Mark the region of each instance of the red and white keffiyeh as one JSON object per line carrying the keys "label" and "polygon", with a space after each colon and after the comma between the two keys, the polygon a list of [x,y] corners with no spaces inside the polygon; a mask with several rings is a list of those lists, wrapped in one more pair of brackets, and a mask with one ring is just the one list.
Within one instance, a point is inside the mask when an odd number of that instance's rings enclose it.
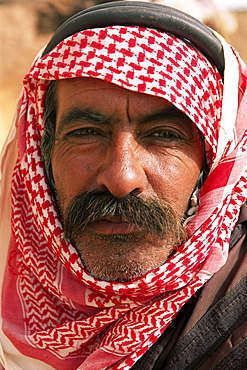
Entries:
{"label": "red and white keffiyeh", "polygon": [[[233,49],[222,40],[225,49],[226,65],[224,89],[218,72],[201,54],[177,38],[155,30],[136,27],[115,26],[106,28],[82,31],[64,40],[43,58],[38,57],[24,80],[24,88],[15,120],[18,130],[13,126],[1,158],[1,210],[0,221],[1,243],[1,272],[0,279],[2,294],[0,340],[0,361],[4,369],[79,369],[83,370],[116,369],[130,369],[133,365],[163,333],[181,308],[189,299],[226,261],[230,234],[237,222],[239,211],[247,196],[247,135],[244,113],[247,107],[246,77],[247,69]],[[189,224],[190,238],[165,264],[127,283],[106,282],[97,280],[86,273],[74,247],[63,240],[63,229],[45,175],[40,150],[40,141],[43,131],[44,100],[49,81],[56,79],[83,77],[101,78],[128,89],[162,97],[171,102],[191,118],[201,131],[205,139],[210,173],[201,190],[197,214]]]}

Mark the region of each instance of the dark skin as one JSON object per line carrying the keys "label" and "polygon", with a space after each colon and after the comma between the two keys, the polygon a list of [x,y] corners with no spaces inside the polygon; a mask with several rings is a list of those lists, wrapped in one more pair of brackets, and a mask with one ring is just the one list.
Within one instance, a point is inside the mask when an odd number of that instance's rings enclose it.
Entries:
{"label": "dark skin", "polygon": [[[52,168],[60,210],[62,217],[72,199],[82,193],[93,190],[108,191],[116,197],[122,198],[132,192],[143,199],[155,198],[162,199],[168,202],[181,220],[186,212],[191,194],[197,182],[204,160],[204,146],[198,130],[188,117],[163,98],[130,91],[107,82],[91,78],[78,78],[57,82],[57,95],[58,101],[56,127],[56,137],[52,155]],[[117,280],[126,281],[161,265],[169,256],[175,246],[168,240],[155,236],[147,236],[144,231],[132,224],[123,222],[120,217],[111,217],[89,224],[75,243],[77,249],[89,272],[97,278],[105,280]]]}

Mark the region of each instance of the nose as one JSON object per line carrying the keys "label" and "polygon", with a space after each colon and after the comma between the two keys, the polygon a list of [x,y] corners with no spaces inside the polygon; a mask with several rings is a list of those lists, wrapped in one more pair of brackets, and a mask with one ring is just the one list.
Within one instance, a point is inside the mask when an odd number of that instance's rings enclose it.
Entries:
{"label": "nose", "polygon": [[142,155],[142,149],[133,136],[126,133],[122,133],[119,138],[112,143],[104,154],[104,160],[97,177],[97,184],[99,189],[103,191],[107,190],[116,197],[121,198],[132,192],[139,194],[143,192],[147,184],[147,180],[144,163],[144,158]]}

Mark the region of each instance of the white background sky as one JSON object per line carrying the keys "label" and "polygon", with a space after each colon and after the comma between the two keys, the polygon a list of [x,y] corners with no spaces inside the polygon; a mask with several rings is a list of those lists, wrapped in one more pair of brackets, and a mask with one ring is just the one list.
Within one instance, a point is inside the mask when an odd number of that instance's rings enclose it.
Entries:
{"label": "white background sky", "polygon": [[247,9],[247,0],[215,0],[216,3],[220,5],[224,5],[228,7],[230,9]]}

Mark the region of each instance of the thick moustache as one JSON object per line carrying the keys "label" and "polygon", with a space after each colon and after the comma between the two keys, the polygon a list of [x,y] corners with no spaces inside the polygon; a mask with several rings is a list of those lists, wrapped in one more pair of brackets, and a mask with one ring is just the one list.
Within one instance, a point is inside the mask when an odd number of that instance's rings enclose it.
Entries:
{"label": "thick moustache", "polygon": [[81,194],[72,199],[65,213],[64,225],[65,237],[73,241],[80,240],[83,235],[85,229],[92,230],[100,235],[121,235],[136,234],[139,238],[140,233],[154,235],[159,238],[169,238],[173,235],[175,245],[179,244],[186,234],[181,224],[181,219],[172,208],[168,202],[158,198],[143,199],[132,193],[129,194],[123,198],[117,198],[107,191],[106,192],[98,191],[93,191]]}

